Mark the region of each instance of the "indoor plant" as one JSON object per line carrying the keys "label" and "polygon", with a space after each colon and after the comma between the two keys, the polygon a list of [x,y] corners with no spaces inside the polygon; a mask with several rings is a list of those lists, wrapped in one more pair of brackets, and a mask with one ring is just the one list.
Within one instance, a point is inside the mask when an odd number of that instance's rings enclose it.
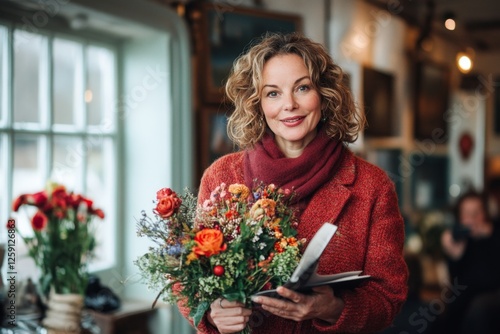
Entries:
{"label": "indoor plant", "polygon": [[[31,194],[22,194],[13,201],[13,211],[17,212],[22,206],[31,206],[37,208],[31,219],[31,226],[34,233],[30,236],[22,235],[16,225],[16,230],[27,246],[29,255],[40,270],[40,286],[44,295],[49,297],[47,317],[51,315],[51,309],[57,307],[56,315],[61,315],[61,311],[69,308],[65,306],[60,307],[60,303],[68,302],[77,309],[82,307],[84,293],[87,283],[88,272],[87,267],[95,249],[94,216],[104,219],[103,210],[94,208],[92,200],[72,192],[68,192],[64,186],[56,183],[49,182],[44,190]],[[66,323],[65,329],[67,329],[69,320],[65,319],[61,323]],[[44,320],[44,324],[51,323],[51,320]],[[72,312],[78,315],[79,311]],[[79,318],[74,321],[79,322]]]}

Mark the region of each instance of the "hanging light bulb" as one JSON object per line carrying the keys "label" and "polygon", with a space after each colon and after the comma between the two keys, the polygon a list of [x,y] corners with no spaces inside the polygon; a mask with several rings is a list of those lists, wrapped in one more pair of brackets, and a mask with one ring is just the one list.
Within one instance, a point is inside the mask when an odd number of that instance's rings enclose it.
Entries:
{"label": "hanging light bulb", "polygon": [[456,23],[454,19],[450,18],[446,19],[446,20],[444,24],[446,29],[450,30],[451,31],[455,30],[456,26]]}
{"label": "hanging light bulb", "polygon": [[443,19],[445,28],[451,31],[455,30],[456,26],[455,16],[454,13],[450,12],[446,12],[443,16]]}
{"label": "hanging light bulb", "polygon": [[459,69],[462,73],[469,73],[471,70],[473,66],[473,62],[471,58],[467,53],[463,52],[459,52],[457,55],[456,59],[457,61],[457,65]]}

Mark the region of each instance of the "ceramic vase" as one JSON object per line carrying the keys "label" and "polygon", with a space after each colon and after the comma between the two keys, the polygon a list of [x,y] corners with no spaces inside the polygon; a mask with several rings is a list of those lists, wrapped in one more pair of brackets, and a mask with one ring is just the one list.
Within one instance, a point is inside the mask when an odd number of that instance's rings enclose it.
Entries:
{"label": "ceramic vase", "polygon": [[81,332],[81,323],[82,311],[84,303],[84,299],[83,295],[77,294],[58,294],[51,291],[47,306],[48,306],[45,317],[42,321],[43,326],[47,329],[49,334],[77,334]]}

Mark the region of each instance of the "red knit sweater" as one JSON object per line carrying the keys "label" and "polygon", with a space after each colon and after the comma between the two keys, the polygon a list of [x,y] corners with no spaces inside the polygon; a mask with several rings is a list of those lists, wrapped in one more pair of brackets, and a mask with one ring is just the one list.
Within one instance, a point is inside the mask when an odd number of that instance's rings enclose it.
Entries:
{"label": "red knit sweater", "polygon": [[[256,311],[251,317],[252,333],[371,333],[389,326],[405,300],[407,291],[407,268],[402,255],[404,239],[404,228],[392,182],[382,170],[354,156],[351,152],[346,152],[339,169],[332,179],[317,191],[302,214],[298,229],[298,237],[310,240],[325,221],[338,225],[338,231],[323,253],[319,263],[318,272],[323,274],[359,270],[363,270],[363,274],[371,275],[371,279],[353,291],[343,291],[338,293],[345,303],[345,307],[338,321],[333,326],[318,320],[297,322]],[[205,171],[199,192],[199,201],[209,198],[211,190],[221,183],[244,183],[243,170],[243,153],[239,152],[220,158]],[[198,327],[199,333],[219,333],[213,326],[205,320]],[[187,317],[190,310],[180,305],[180,312]]]}

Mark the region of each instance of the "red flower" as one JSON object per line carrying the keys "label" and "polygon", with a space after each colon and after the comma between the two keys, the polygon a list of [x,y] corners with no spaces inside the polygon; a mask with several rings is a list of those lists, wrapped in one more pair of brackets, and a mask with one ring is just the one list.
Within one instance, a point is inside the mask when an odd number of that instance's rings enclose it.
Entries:
{"label": "red flower", "polygon": [[270,290],[272,287],[272,285],[269,281],[265,283],[261,290],[264,291],[266,290]]}
{"label": "red flower", "polygon": [[103,211],[104,210],[98,209],[96,209],[91,212],[101,219],[104,219],[105,215]]}
{"label": "red flower", "polygon": [[68,195],[66,191],[66,188],[62,185],[56,185],[52,191],[51,197],[54,198],[66,198]]}
{"label": "red flower", "polygon": [[81,195],[79,194],[71,193],[71,194],[67,196],[66,200],[68,205],[72,207],[73,207],[73,209],[77,210],[82,202],[86,203],[86,207],[90,209],[92,206],[93,202],[90,200],[85,198]]}
{"label": "red flower", "polygon": [[72,194],[68,195],[67,200],[68,205],[74,208],[75,209],[77,209],[80,201],[80,195],[74,193],[70,193]]}
{"label": "red flower", "polygon": [[168,188],[163,188],[158,191],[157,192],[157,199],[159,200],[165,197],[168,197],[175,193],[172,189]]}
{"label": "red flower", "polygon": [[48,197],[45,191],[41,191],[33,194],[25,194],[21,195],[17,198],[14,200],[12,208],[14,212],[17,212],[22,205],[27,204],[35,206],[39,208],[39,209],[43,209],[47,204]]}
{"label": "red flower", "polygon": [[31,204],[39,208],[43,208],[47,202],[48,198],[46,193],[45,191],[41,191],[34,194],[28,195],[27,196],[27,203],[30,204]]}
{"label": "red flower", "polygon": [[15,199],[12,206],[12,210],[15,212],[17,212],[19,210],[20,206],[27,203],[26,200],[27,195],[21,195]]}
{"label": "red flower", "polygon": [[171,216],[176,213],[182,202],[181,198],[178,198],[176,193],[169,188],[163,188],[157,192],[157,196],[158,202],[154,212],[163,218],[167,218]]}
{"label": "red flower", "polygon": [[93,201],[89,199],[82,196],[80,196],[80,201],[79,205],[80,204],[83,202],[84,202],[89,211],[92,211]]}
{"label": "red flower", "polygon": [[34,216],[33,215],[32,220],[31,222],[32,226],[35,231],[39,231],[43,230],[46,226],[48,222],[48,218],[47,217],[42,211],[38,210]]}
{"label": "red flower", "polygon": [[238,217],[238,212],[233,210],[230,210],[225,213],[225,215],[226,219],[230,220],[234,219]]}

